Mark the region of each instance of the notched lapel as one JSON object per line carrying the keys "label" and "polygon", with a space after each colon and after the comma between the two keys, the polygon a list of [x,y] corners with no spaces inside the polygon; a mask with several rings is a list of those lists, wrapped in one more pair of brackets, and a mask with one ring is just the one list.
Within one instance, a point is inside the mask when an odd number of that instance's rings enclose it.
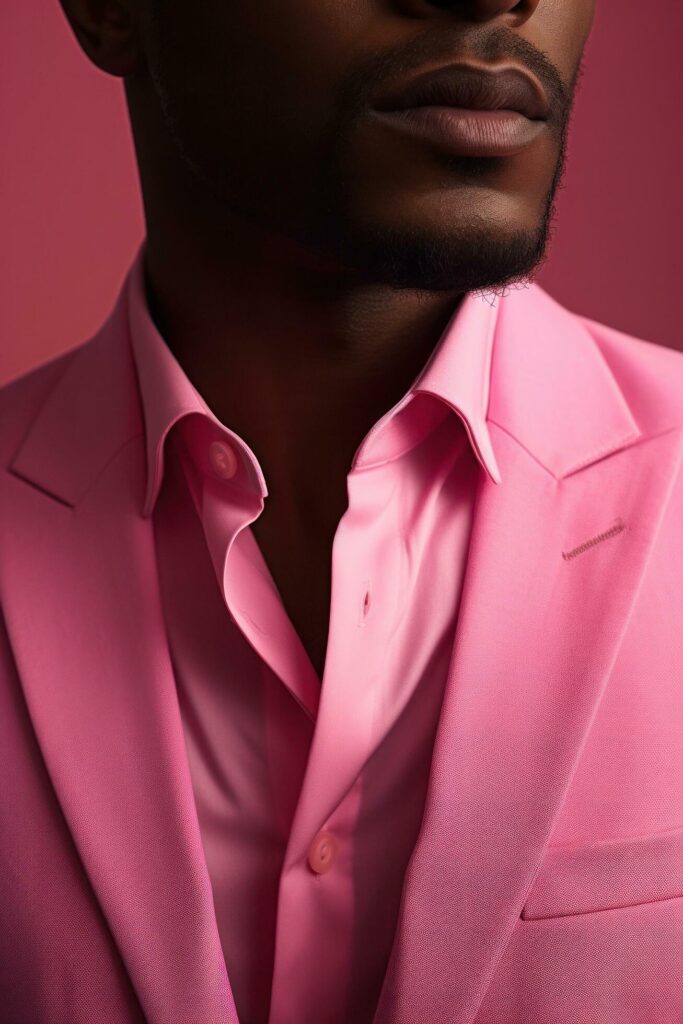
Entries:
{"label": "notched lapel", "polygon": [[[83,349],[27,437],[11,471],[2,479],[4,519],[12,531],[0,530],[0,573],[5,617],[28,708],[47,769],[87,875],[106,918],[149,1024],[238,1024],[214,914],[210,881],[203,853],[158,588],[152,521],[140,515],[145,473],[144,439],[131,417],[133,395],[125,344],[108,336]],[[91,443],[100,451],[60,474],[54,461],[68,460],[69,446],[59,434],[71,402],[70,437],[77,427],[95,432]],[[108,420],[102,430],[90,395],[84,398],[93,416],[73,414],[81,386],[103,395],[113,386],[102,414]]]}
{"label": "notched lapel", "polygon": [[[675,422],[649,432],[638,423],[597,341],[585,324],[536,285],[503,297],[497,321],[487,419],[501,475],[499,486],[481,476],[453,652],[434,749],[425,813],[405,879],[397,932],[374,1024],[407,1024],[426,1019],[432,1024],[472,1024],[523,907],[615,661],[680,466],[683,432]],[[623,353],[628,368],[630,353],[626,342]]]}
{"label": "notched lapel", "polygon": [[[428,1019],[431,1024],[471,1024],[524,904],[610,673],[680,464],[683,436],[679,428],[635,444],[564,478],[555,479],[504,431],[492,427],[503,483],[498,487],[482,476],[449,679],[435,743],[429,789],[421,831],[406,875],[398,930],[375,1020],[377,1024],[406,1024]],[[619,521],[624,528],[569,560],[562,557]]]}

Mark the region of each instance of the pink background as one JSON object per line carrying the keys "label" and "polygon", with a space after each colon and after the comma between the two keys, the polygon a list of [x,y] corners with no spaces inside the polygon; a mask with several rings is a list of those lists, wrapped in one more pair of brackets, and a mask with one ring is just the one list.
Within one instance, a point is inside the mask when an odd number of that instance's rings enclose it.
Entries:
{"label": "pink background", "polygon": [[[56,0],[25,0],[0,4],[0,132],[3,154],[0,164],[0,236],[3,240],[0,282],[0,384],[92,335],[109,311],[144,227],[122,84],[91,66],[78,48]],[[600,0],[576,106],[566,179],[557,199],[558,212],[548,261],[538,282],[570,309],[625,331],[671,347],[683,349],[676,309],[681,270],[683,128],[680,109],[683,98],[679,54],[683,30],[683,4],[678,0],[660,0],[646,6],[635,0]]]}

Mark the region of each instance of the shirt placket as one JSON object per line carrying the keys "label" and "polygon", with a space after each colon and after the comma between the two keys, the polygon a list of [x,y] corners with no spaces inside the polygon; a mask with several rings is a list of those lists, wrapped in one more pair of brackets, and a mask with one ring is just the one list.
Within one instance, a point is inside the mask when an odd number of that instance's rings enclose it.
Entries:
{"label": "shirt placket", "polygon": [[382,704],[383,656],[401,606],[396,586],[398,550],[397,509],[392,500],[392,469],[384,466],[381,471],[349,474],[349,507],[338,525],[332,551],[332,592],[328,647],[320,704],[307,767],[286,853],[280,884],[271,1007],[269,1024],[299,1024],[303,1020],[345,1021],[355,920],[354,839],[363,792],[363,767],[375,748],[377,713]]}

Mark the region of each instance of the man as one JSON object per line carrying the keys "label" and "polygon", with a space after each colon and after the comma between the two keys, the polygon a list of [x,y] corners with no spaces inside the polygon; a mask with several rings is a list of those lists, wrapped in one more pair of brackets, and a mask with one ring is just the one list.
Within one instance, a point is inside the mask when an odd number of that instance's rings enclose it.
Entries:
{"label": "man", "polygon": [[567,311],[532,281],[545,253],[581,59],[594,14],[594,0],[254,0],[61,0],[86,56],[125,83],[148,229],[110,315],[95,336],[2,389],[1,674],[0,1003],[6,1024],[608,1024],[662,1024],[683,1019],[683,587],[683,356]]}

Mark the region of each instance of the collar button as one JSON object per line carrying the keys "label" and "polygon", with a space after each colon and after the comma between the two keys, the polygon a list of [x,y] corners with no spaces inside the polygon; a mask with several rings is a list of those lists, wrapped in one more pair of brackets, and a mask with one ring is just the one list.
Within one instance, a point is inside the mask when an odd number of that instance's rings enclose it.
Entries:
{"label": "collar button", "polygon": [[213,441],[209,448],[209,460],[214,473],[219,477],[223,479],[228,479],[233,477],[237,470],[237,458],[232,447],[222,442]]}

